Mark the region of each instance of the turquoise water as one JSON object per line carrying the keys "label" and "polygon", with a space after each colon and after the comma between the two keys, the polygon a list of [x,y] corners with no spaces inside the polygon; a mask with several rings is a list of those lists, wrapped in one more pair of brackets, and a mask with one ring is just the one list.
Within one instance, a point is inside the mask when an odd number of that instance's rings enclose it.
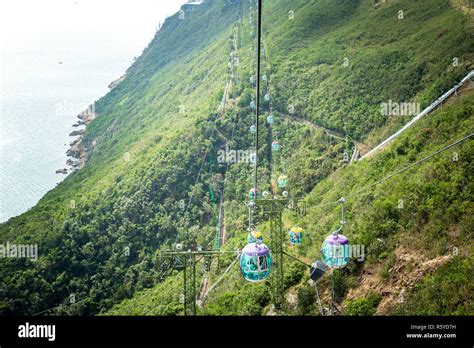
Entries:
{"label": "turquoise water", "polygon": [[[0,10],[3,26],[0,30],[3,35],[1,48],[0,103],[0,223],[33,207],[43,195],[57,185],[66,175],[54,173],[57,169],[66,167],[66,152],[73,138],[67,135],[75,129],[71,125],[77,121],[76,116],[89,105],[107,92],[109,83],[122,75],[130,64],[134,56],[138,56],[152,38],[160,21],[177,11],[184,0],[171,0],[165,5],[150,1],[113,1],[116,11],[113,17],[104,14],[111,9],[105,2],[44,0],[40,2],[34,1],[2,3]],[[22,3],[29,4],[41,3],[40,7],[27,12],[23,11]],[[101,8],[93,3],[102,3]]]}

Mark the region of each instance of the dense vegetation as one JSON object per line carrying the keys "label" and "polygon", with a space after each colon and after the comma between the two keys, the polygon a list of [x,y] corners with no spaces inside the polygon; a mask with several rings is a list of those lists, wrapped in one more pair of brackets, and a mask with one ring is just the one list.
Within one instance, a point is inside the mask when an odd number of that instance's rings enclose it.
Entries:
{"label": "dense vegetation", "polygon": [[[50,314],[153,314],[176,315],[181,313],[182,274],[177,270],[163,273],[165,259],[158,257],[160,250],[172,248],[177,240],[189,247],[214,245],[215,206],[225,186],[225,218],[227,241],[223,249],[232,250],[245,245],[246,211],[242,203],[251,184],[250,163],[218,164],[216,152],[228,144],[229,148],[247,150],[254,145],[249,129],[252,122],[251,102],[253,87],[249,80],[255,70],[252,29],[248,1],[225,1],[213,0],[185,13],[185,18],[170,17],[141,56],[128,70],[126,79],[95,104],[98,116],[88,127],[83,140],[89,159],[85,167],[74,173],[43,198],[36,207],[0,226],[0,242],[39,243],[40,258],[37,262],[21,259],[0,259],[0,313],[33,314],[64,303]],[[405,121],[408,117],[387,117],[380,114],[380,103],[414,101],[425,106],[472,68],[471,26],[469,17],[442,0],[418,1],[394,0],[376,8],[371,1],[336,0],[293,1],[265,1],[264,34],[268,61],[264,70],[269,75],[276,134],[283,145],[280,156],[271,159],[268,143],[270,129],[267,125],[261,133],[261,186],[268,189],[270,179],[283,172],[289,176],[292,194],[307,195],[308,205],[330,202],[354,191],[466,134],[473,130],[473,94],[453,100],[451,104],[418,124],[377,157],[347,167],[342,154],[351,150],[351,138],[371,145]],[[368,246],[366,263],[352,262],[349,268],[336,274],[337,300],[342,302],[364,268],[392,262],[391,256],[398,245],[410,245],[433,257],[447,253],[454,244],[463,252],[417,285],[411,300],[419,304],[396,308],[401,313],[457,314],[472,313],[472,258],[464,258],[472,244],[473,144],[467,143],[457,149],[460,160],[454,163],[449,152],[349,201],[346,232],[352,242]],[[235,268],[206,301],[201,313],[212,315],[259,315],[267,311],[270,300],[268,284],[246,284]],[[293,253],[308,259],[316,258],[322,238],[337,224],[338,207],[312,208],[301,222],[308,232],[305,244]],[[305,267],[290,261],[286,265],[285,287],[297,294],[297,304],[288,314],[311,315],[317,312]],[[236,103],[222,114],[217,112],[226,81],[230,48],[229,39],[238,30],[241,81],[231,89]],[[377,293],[347,303],[347,314],[373,314],[380,299]],[[289,104],[295,106],[295,115],[337,132],[348,139],[342,141],[287,117]],[[235,257],[221,257],[218,271],[209,273],[210,281],[216,280]],[[437,285],[445,295],[454,294],[449,282],[455,282],[463,291],[449,300],[440,300]],[[295,222],[295,216],[285,216],[286,228]],[[270,106],[265,103],[262,124]],[[398,10],[404,10],[404,19],[398,19]],[[261,228],[267,235],[269,226],[263,223]],[[397,209],[400,200],[404,201],[405,209]],[[294,20],[287,17],[290,10],[295,12]],[[326,278],[321,281],[322,289],[329,284]],[[70,305],[71,293],[77,301]],[[454,67],[453,58],[460,62]]]}
{"label": "dense vegetation", "polygon": [[[385,264],[393,266],[394,249],[405,246],[415,256],[427,255],[431,258],[441,255],[452,255],[449,261],[413,288],[413,296],[393,311],[397,313],[410,314],[472,314],[472,277],[473,269],[472,250],[474,205],[472,201],[474,168],[471,159],[474,153],[474,145],[471,141],[459,146],[392,179],[348,200],[347,204],[345,233],[354,244],[366,245],[366,257],[363,263],[353,259],[348,267],[335,275],[337,301],[347,306],[345,313],[349,315],[370,315],[375,313],[381,294],[368,291],[367,296],[344,302],[347,292],[352,288],[359,286],[358,280],[364,270],[381,264],[380,279],[385,278],[382,274]],[[415,128],[411,129],[385,151],[375,158],[341,168],[328,178],[321,181],[308,196],[307,201],[310,206],[333,202],[343,195],[348,195],[413,162],[468,134],[474,125],[474,105],[472,92],[420,122]],[[209,305],[203,309],[203,314],[261,314],[269,303],[269,285],[244,284],[237,267],[209,298]],[[338,226],[340,215],[340,208],[334,205],[310,208],[308,214],[300,223],[307,231],[305,244],[290,252],[307,259],[319,258],[319,248],[325,236]],[[169,293],[179,293],[183,282],[180,278],[173,286],[163,284],[141,293],[133,299],[117,306],[108,314],[126,314],[132,307],[135,314],[166,314],[162,307],[152,308],[149,303],[168,303],[171,307]],[[308,276],[306,269],[289,260],[285,268],[287,289],[297,288],[298,303],[309,303],[288,312],[296,314],[316,314],[314,289],[307,284]],[[232,250],[235,246],[244,244],[245,231],[241,231],[237,237],[226,245],[226,249]],[[294,216],[288,215],[285,220],[287,229],[296,221]],[[329,286],[330,277],[321,279],[321,289]],[[404,278],[402,274],[390,274],[386,277]],[[264,237],[268,237],[268,226],[264,226]],[[451,253],[454,245],[458,249],[456,254]],[[460,161],[452,161],[455,153]],[[399,207],[403,199],[403,208]],[[230,257],[224,264],[230,263]]]}

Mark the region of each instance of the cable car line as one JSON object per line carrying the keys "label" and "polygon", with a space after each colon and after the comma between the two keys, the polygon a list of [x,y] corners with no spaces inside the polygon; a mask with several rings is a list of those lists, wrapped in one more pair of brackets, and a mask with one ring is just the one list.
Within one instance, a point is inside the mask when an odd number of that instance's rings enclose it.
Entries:
{"label": "cable car line", "polygon": [[[111,290],[111,287],[107,287],[95,293],[94,296],[89,296],[73,302],[63,303],[45,310],[41,311],[32,315],[35,316],[50,312],[57,309],[80,303],[86,300],[91,299],[99,294],[103,293],[107,290]],[[195,179],[194,186],[196,186],[198,182],[205,164],[206,159],[209,153],[212,143],[210,143],[207,147],[203,157],[200,165],[199,170]],[[185,208],[183,216],[180,221],[180,224],[183,224],[183,220],[186,218],[186,214],[193,198],[192,194],[189,198]],[[163,268],[163,266],[158,276],[159,279],[165,272],[174,267],[174,266]],[[217,127],[213,127],[211,134],[211,140],[217,128]],[[175,245],[178,241],[179,237],[179,233],[178,232],[175,241]],[[219,110],[221,105],[218,108],[218,116],[222,115]],[[234,135],[235,123],[232,133],[232,140]],[[226,173],[229,166],[227,162]],[[229,253],[236,253],[236,251],[233,251]],[[224,186],[225,184],[226,177],[224,180]],[[222,251],[220,253],[228,253]],[[168,252],[172,254],[174,252]],[[226,87],[227,89],[227,82]],[[224,96],[225,96],[225,91]]]}
{"label": "cable car line", "polygon": [[[269,249],[258,236],[255,232],[252,219],[256,201],[260,204],[258,186],[259,174],[258,170],[259,158],[260,110],[261,68],[262,22],[262,0],[257,0],[257,7],[258,11],[257,18],[257,46],[256,92],[255,103],[252,99],[251,108],[255,108],[255,123],[254,127],[255,139],[255,158],[253,178],[254,185],[250,193],[251,201],[248,205],[249,209],[248,244],[242,251],[240,255],[240,270],[245,280],[252,282],[258,282],[263,281],[269,276],[274,262]],[[326,238],[321,248],[324,264],[332,270],[345,267],[349,260],[345,247],[349,245],[348,239],[341,234],[345,224],[344,213],[344,204],[347,198],[352,198],[389,179],[425,161],[473,136],[472,134],[451,144],[422,159],[411,164],[371,184],[366,186],[347,196],[336,201],[319,205],[313,207],[329,206],[335,204],[341,204],[341,225]],[[273,116],[269,122],[271,147],[270,156],[270,179],[272,183],[273,169],[273,151],[278,152],[281,145],[275,139],[279,133],[275,132],[275,136],[272,140],[272,130]],[[312,277],[318,269],[317,260],[314,267],[283,250],[279,250],[275,253],[281,253],[311,268]],[[334,310],[341,313],[335,305],[335,283],[333,270],[331,293],[331,305],[328,313],[332,315]],[[238,258],[236,258],[212,287],[202,296],[203,301],[207,293],[215,287],[227,273]],[[267,89],[264,100],[270,102],[270,87],[269,78],[266,74]],[[320,311],[323,315],[322,308],[316,284],[317,278],[315,278],[315,288]],[[280,256],[276,264],[282,275],[283,260]],[[270,228],[273,239],[276,235],[272,232],[275,215],[270,218]],[[333,255],[334,248],[345,250],[341,255]],[[272,246],[283,247],[280,240],[276,245],[272,239]],[[279,228],[281,232],[281,209],[280,212]],[[270,115],[273,115],[272,108],[270,103]],[[277,290],[284,293],[283,287]],[[265,50],[267,62],[268,62],[268,54]],[[223,96],[228,92],[226,83],[226,91]],[[275,206],[272,202],[271,209]],[[275,191],[272,198],[275,199]],[[323,275],[325,270],[321,270]]]}
{"label": "cable car line", "polygon": [[[196,186],[200,178],[201,173],[204,167],[205,162],[210,149],[212,145],[212,141],[206,149],[206,151],[202,159],[201,165],[195,180],[194,186]],[[223,98],[224,108],[221,110],[222,102],[219,106],[217,110],[217,117],[221,117],[225,110],[225,105],[226,93],[228,93],[228,80],[226,80],[226,84]],[[183,216],[180,222],[183,223],[183,220],[186,216],[186,214],[191,203],[193,196],[191,195],[188,200]],[[211,139],[212,139],[216,130],[222,135],[222,133],[217,129],[216,125],[212,130],[211,135]],[[235,122],[233,129],[231,142],[233,140],[235,127]],[[178,233],[175,240],[175,245],[178,241],[179,237],[179,233]],[[227,163],[226,172],[227,172],[229,162]],[[223,137],[227,140],[225,136]]]}
{"label": "cable car line", "polygon": [[311,264],[308,263],[291,254],[286,251],[283,251],[284,254],[294,260],[308,267],[311,267]]}
{"label": "cable car line", "polygon": [[352,197],[380,183],[389,179],[394,176],[403,172],[417,165],[422,163],[443,152],[451,148],[452,147],[457,145],[474,136],[474,133],[472,133],[458,140],[453,143],[448,145],[421,159],[385,177],[380,180],[361,189],[352,194],[348,195],[346,198]]}
{"label": "cable car line", "polygon": [[260,124],[259,120],[260,112],[260,80],[261,66],[260,68],[261,60],[261,36],[262,14],[262,0],[258,0],[257,30],[257,67],[256,90],[256,108],[255,123],[256,127],[255,142],[255,157],[254,180],[254,189],[256,196],[258,191],[258,164],[259,132],[259,128]]}
{"label": "cable car line", "polygon": [[230,270],[234,264],[236,264],[240,257],[240,254],[238,254],[224,272],[213,285],[211,285],[203,295],[201,299],[201,303],[200,308],[203,305],[205,300],[210,292],[212,292],[217,285],[223,280],[225,276]]}
{"label": "cable car line", "polygon": [[[199,299],[201,293],[196,297],[196,274],[195,276],[196,263],[200,261],[196,259],[196,255],[209,255],[211,258],[217,255],[218,259],[220,254],[225,254],[229,252],[219,250],[220,245],[217,246],[214,251],[205,251],[201,250],[195,251],[190,250],[186,251],[172,251],[166,252],[166,257],[173,255],[185,255],[184,282],[184,312],[186,316],[191,309],[191,314],[196,315],[196,303]],[[229,79],[227,79],[223,100],[218,109],[218,116],[222,116],[225,111],[226,100],[229,93]],[[195,185],[199,179],[212,142],[208,147],[204,155],[199,172],[196,178]],[[222,191],[221,204],[224,198],[225,186],[227,175],[224,179],[224,187]],[[188,267],[192,268],[189,274],[189,281],[191,284],[191,289],[187,282]],[[214,241],[219,241],[220,237],[220,229],[218,226],[217,235]],[[186,213],[193,197],[191,196],[188,201],[185,212]],[[234,46],[231,53],[232,60],[234,56],[234,51],[239,48]],[[234,135],[236,122],[235,120],[232,132],[232,142]],[[226,174],[230,164],[228,161],[226,164]],[[231,251],[230,253],[237,253],[239,256],[240,251]],[[212,238],[210,238],[207,247],[212,243]],[[211,137],[216,129],[219,131],[216,126],[213,130]],[[204,289],[202,282],[200,288],[200,289]],[[220,226],[221,220],[219,219],[218,223]],[[189,262],[186,262],[188,257],[190,258]],[[229,72],[233,75],[233,70]],[[191,296],[189,293],[191,290]]]}
{"label": "cable car line", "polygon": [[[366,186],[347,196],[336,201],[313,206],[314,207],[331,206],[335,204],[341,204],[341,225],[324,240],[321,250],[324,264],[319,264],[317,259],[314,264],[310,265],[288,253],[282,249],[281,232],[274,232],[273,228],[276,223],[276,230],[282,231],[281,213],[284,209],[278,210],[277,215],[273,212],[275,196],[275,191],[271,200],[265,201],[265,192],[263,194],[264,200],[259,200],[258,183],[258,159],[260,125],[260,102],[261,60],[262,26],[261,21],[262,1],[258,0],[257,55],[256,98],[256,105],[252,100],[251,107],[256,109],[255,134],[255,151],[254,186],[249,195],[251,201],[248,203],[249,211],[249,229],[248,244],[242,251],[240,264],[243,277],[248,281],[253,282],[263,281],[269,276],[273,262],[269,248],[263,243],[262,239],[253,234],[253,223],[252,218],[253,212],[259,205],[270,206],[270,218],[271,246],[276,255],[281,255],[285,255],[311,268],[311,277],[314,283],[321,315],[323,312],[315,281],[326,272],[325,267],[336,269],[345,267],[349,261],[348,252],[349,240],[341,234],[345,224],[344,213],[344,204],[348,198],[352,198],[369,189],[425,161],[471,137],[472,134],[438,151],[371,184]],[[272,184],[273,170],[273,151],[278,152],[281,146],[276,140],[272,138],[273,116],[268,122],[271,145],[270,158],[270,180]],[[335,311],[341,313],[335,305],[335,284],[333,271],[331,291],[331,302],[329,310],[331,316]],[[278,272],[276,278],[271,282],[278,282],[278,277],[282,278],[283,258],[279,256],[275,262]],[[267,92],[264,100],[270,102],[270,115],[273,115],[271,103],[269,78],[266,74],[264,79],[267,83]],[[280,301],[284,290],[279,284],[275,289],[279,293]],[[354,158],[358,148],[355,142]],[[295,229],[294,234],[301,233],[300,229]],[[335,250],[342,251],[342,254],[334,254]],[[265,52],[268,63],[268,52]],[[327,135],[332,135],[326,130]],[[275,296],[274,301],[279,297]],[[343,138],[335,136],[341,140]]]}
{"label": "cable car line", "polygon": [[[368,190],[373,187],[393,177],[410,169],[415,166],[420,164],[432,158],[453,147],[465,141],[474,136],[474,132],[442,148],[419,160],[410,164],[407,166],[402,168],[379,180],[360,189],[355,192],[345,196],[346,199],[349,199],[359,195],[363,192]],[[335,201],[311,206],[307,208],[315,208],[329,206],[334,205],[339,203],[339,199]]]}

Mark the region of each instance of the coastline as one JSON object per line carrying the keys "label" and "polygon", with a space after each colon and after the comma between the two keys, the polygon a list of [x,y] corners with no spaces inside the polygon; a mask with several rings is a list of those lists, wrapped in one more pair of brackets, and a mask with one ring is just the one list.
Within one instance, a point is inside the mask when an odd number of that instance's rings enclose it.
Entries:
{"label": "coastline", "polygon": [[[82,126],[85,128],[75,130],[68,135],[71,137],[76,137],[69,143],[69,149],[65,152],[68,158],[65,166],[56,170],[55,174],[62,174],[66,175],[83,167],[87,161],[87,156],[90,148],[85,147],[82,142],[83,136],[85,132],[87,125],[95,119],[97,115],[95,111],[95,104],[90,104],[86,110],[77,115],[78,121],[71,126],[75,128]],[[110,90],[114,89],[117,85],[125,79],[126,73],[115,80],[111,82],[108,86]],[[94,139],[91,143],[91,147],[96,146],[96,140]]]}
{"label": "coastline", "polygon": [[[87,161],[87,149],[83,146],[82,141],[84,133],[86,128],[82,128],[84,129],[75,130],[68,135],[75,138],[69,143],[70,148],[66,151],[67,159],[65,167],[56,170],[56,174],[67,174],[81,168]],[[88,124],[94,120],[96,116],[94,104],[91,104],[87,109],[80,113],[77,117],[79,120],[72,127],[77,127],[82,126],[87,127]],[[92,145],[96,145],[94,141]]]}

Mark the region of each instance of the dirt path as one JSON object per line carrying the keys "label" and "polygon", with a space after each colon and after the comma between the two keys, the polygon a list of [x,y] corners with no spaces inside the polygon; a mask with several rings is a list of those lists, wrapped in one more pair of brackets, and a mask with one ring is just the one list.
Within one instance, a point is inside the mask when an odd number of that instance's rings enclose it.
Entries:
{"label": "dirt path", "polygon": [[204,275],[201,284],[198,296],[196,298],[196,303],[201,309],[202,307],[202,302],[204,295],[205,294],[206,294],[208,287],[208,277],[207,273],[205,274]]}
{"label": "dirt path", "polygon": [[320,130],[324,131],[327,135],[335,138],[341,140],[345,140],[345,139],[342,134],[327,129],[312,122],[308,120],[294,115],[290,115],[285,113],[279,112],[284,117],[293,120],[297,122],[302,123],[311,128]]}

